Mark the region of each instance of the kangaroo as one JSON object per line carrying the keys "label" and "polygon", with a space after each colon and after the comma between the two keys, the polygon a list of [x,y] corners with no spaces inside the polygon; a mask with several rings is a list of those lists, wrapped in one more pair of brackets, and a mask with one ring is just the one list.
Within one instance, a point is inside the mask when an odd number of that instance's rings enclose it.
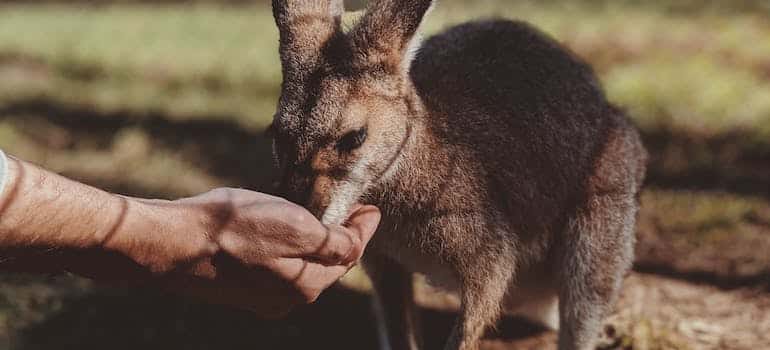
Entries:
{"label": "kangaroo", "polygon": [[276,163],[280,170],[279,191],[289,199],[306,207],[326,224],[342,224],[356,203],[372,203],[382,209],[383,219],[362,261],[375,289],[375,310],[381,322],[381,345],[392,349],[417,349],[420,342],[412,282],[413,273],[425,274],[431,283],[459,293],[462,308],[445,349],[477,349],[486,327],[493,325],[503,312],[520,312],[559,331],[558,349],[592,349],[603,318],[609,311],[633,258],[635,222],[647,158],[638,133],[623,112],[609,103],[592,69],[560,44],[525,23],[496,18],[457,25],[421,43],[416,34],[432,0],[372,0],[362,16],[350,30],[341,30],[342,0],[272,0],[273,10],[280,37],[279,46],[283,77],[277,112],[270,128]]}

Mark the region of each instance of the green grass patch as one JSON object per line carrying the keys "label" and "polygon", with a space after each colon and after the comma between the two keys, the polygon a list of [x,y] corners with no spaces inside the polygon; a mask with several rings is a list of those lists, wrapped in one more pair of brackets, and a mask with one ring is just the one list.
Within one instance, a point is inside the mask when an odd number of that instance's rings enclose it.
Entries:
{"label": "green grass patch", "polygon": [[[234,7],[205,4],[167,6],[121,5],[98,7],[50,5],[35,6],[9,5],[0,7],[0,105],[30,98],[43,98],[69,105],[87,106],[99,111],[158,111],[177,118],[230,118],[251,126],[264,126],[273,114],[280,81],[280,69],[277,54],[277,33],[267,6]],[[562,41],[591,62],[600,73],[614,101],[629,107],[642,126],[683,128],[700,132],[718,133],[736,129],[756,129],[762,139],[770,132],[770,26],[762,12],[671,11],[671,7],[634,2],[517,2],[481,1],[472,3],[448,2],[437,7],[425,23],[426,34],[434,33],[450,25],[476,18],[498,16],[528,20]]]}
{"label": "green grass patch", "polygon": [[159,111],[182,118],[203,118],[221,114],[255,125],[263,125],[272,115],[277,96],[280,73],[277,54],[277,33],[267,9],[263,7],[240,9],[205,6],[156,7],[129,5],[95,9],[58,6],[10,6],[0,8],[0,55],[5,57],[6,70],[0,88],[0,97],[7,104],[25,98],[47,98],[71,105],[86,105],[100,111],[130,110],[135,111]]}
{"label": "green grass patch", "polygon": [[671,129],[689,131],[698,135],[711,136],[729,131],[746,130],[756,134],[757,139],[767,139],[770,135],[770,79],[762,79],[749,70],[738,69],[718,64],[712,59],[702,56],[685,60],[644,62],[614,67],[605,76],[605,83],[612,100],[628,107],[640,126],[649,129]]}

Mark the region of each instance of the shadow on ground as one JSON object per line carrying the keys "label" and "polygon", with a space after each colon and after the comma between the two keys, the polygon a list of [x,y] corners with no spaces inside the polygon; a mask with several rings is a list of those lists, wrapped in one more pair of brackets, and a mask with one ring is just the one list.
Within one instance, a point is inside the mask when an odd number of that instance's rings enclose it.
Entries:
{"label": "shadow on ground", "polygon": [[647,177],[647,183],[656,187],[686,190],[713,190],[748,195],[757,195],[770,198],[770,144],[765,140],[761,141],[748,131],[736,131],[714,135],[698,135],[680,131],[658,129],[656,130],[642,130],[642,137],[650,155]]}
{"label": "shadow on ground", "polygon": [[[70,135],[64,142],[58,142],[57,147],[77,147],[77,140],[87,140],[90,147],[109,147],[116,134],[126,128],[137,128],[150,136],[153,146],[168,149],[180,154],[193,165],[230,183],[248,188],[267,190],[271,175],[270,143],[260,130],[248,130],[235,122],[233,116],[215,115],[197,118],[174,118],[159,112],[138,113],[125,111],[111,112],[97,112],[85,107],[73,106],[42,98],[19,101],[0,107],[0,120],[5,119],[29,127],[23,128],[41,143],[52,143],[55,138],[47,136],[41,124],[52,125]],[[662,129],[643,131],[642,136],[651,156],[647,183],[656,187],[697,190],[713,190],[770,197],[770,144],[760,142],[748,131],[737,131],[724,134],[706,136]],[[131,189],[127,183],[122,188]]]}
{"label": "shadow on ground", "polygon": [[[150,292],[131,292],[104,290],[65,303],[64,308],[41,323],[23,330],[14,343],[14,349],[215,349],[374,349],[378,347],[374,318],[369,309],[369,296],[340,287],[336,287],[326,292],[317,303],[294,312],[288,319],[277,321],[262,321],[248,313],[219,307],[186,302],[171,296],[159,296]],[[421,313],[426,349],[440,349],[447,338],[456,314],[424,309]],[[539,333],[543,330],[515,317],[502,320],[498,330],[489,336],[497,339],[512,340],[528,337]]]}

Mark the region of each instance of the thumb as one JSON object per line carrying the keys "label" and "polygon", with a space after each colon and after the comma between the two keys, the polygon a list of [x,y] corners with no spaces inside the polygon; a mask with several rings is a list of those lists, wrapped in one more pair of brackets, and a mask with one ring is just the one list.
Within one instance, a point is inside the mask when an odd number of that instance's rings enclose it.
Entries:
{"label": "thumb", "polygon": [[358,256],[355,257],[355,260],[360,259],[366,246],[373,236],[379,224],[381,218],[381,214],[379,209],[371,204],[362,206],[352,213],[347,222],[346,227],[360,239],[362,245],[358,252]]}

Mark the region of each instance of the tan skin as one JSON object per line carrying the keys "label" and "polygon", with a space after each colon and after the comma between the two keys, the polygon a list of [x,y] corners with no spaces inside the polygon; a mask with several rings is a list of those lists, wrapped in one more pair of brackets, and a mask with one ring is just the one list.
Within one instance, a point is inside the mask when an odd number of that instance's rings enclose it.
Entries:
{"label": "tan skin", "polygon": [[249,309],[264,317],[282,316],[298,305],[313,302],[321,292],[342,277],[360,258],[379,222],[381,212],[374,206],[359,206],[351,215],[346,226],[325,227],[306,210],[283,199],[247,190],[221,188],[194,197],[171,201],[138,199],[116,195],[67,179],[9,156],[9,167],[5,187],[0,194],[0,269],[8,271],[55,272],[67,271],[110,283],[124,285],[146,284],[216,303]]}

